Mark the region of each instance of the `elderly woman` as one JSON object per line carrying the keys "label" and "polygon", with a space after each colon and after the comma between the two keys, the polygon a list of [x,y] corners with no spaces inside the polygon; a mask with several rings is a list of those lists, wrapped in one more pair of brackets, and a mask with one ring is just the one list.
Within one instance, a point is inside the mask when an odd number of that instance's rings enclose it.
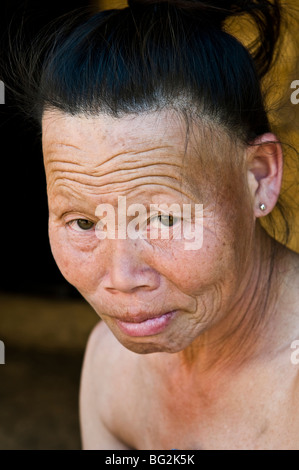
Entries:
{"label": "elderly woman", "polygon": [[[260,80],[270,69],[280,29],[280,1],[142,1],[132,0],[126,9],[101,12],[64,29],[45,56],[33,108],[42,125],[42,141],[48,189],[50,242],[55,260],[66,279],[77,288],[102,319],[91,334],[87,347],[82,376],[80,406],[83,448],[93,449],[299,449],[299,385],[298,368],[292,359],[292,344],[299,336],[299,256],[269,236],[258,221],[277,205],[282,179],[283,157],[279,139],[271,132],[261,93]],[[224,20],[248,12],[258,27],[261,46],[250,53],[238,40],[225,31]]]}

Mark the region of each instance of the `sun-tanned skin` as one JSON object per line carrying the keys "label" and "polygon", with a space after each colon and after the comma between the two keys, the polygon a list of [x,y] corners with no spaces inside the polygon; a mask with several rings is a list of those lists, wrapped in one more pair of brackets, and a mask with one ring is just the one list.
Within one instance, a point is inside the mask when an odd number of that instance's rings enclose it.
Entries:
{"label": "sun-tanned skin", "polygon": [[[299,266],[298,255],[277,244],[277,259],[269,292],[269,302],[265,303],[270,269],[270,252],[274,242],[255,220],[271,211],[276,203],[281,184],[282,164],[281,148],[272,134],[261,136],[256,143],[261,145],[246,147],[232,143],[223,129],[202,131],[202,123],[190,133],[187,148],[185,123],[171,110],[116,119],[102,115],[91,117],[67,115],[60,111],[46,110],[43,119],[43,147],[49,199],[49,234],[53,254],[62,273],[82,294],[103,320],[93,331],[88,342],[82,375],[80,406],[83,448],[91,449],[299,449],[298,366],[291,362],[291,343],[299,337]],[[96,209],[101,202],[117,205],[118,196],[126,196],[128,204],[203,203],[203,245],[198,251],[184,250],[184,240],[116,239],[99,240],[95,235]],[[119,322],[139,322],[173,312],[169,323],[156,335],[128,335]],[[260,208],[261,202],[267,206],[263,214]]]}

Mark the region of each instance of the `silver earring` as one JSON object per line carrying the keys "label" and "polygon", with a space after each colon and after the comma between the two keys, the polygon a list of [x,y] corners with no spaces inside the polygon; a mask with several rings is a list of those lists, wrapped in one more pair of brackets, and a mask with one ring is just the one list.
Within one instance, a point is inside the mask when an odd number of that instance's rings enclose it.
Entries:
{"label": "silver earring", "polygon": [[266,205],[264,203],[260,203],[259,206],[259,207],[261,211],[265,211],[266,209]]}

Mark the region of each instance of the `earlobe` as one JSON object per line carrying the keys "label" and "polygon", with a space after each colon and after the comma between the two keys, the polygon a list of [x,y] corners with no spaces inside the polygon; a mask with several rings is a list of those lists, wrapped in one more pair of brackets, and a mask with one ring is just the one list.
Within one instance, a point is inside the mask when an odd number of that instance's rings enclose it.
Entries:
{"label": "earlobe", "polygon": [[271,212],[275,205],[279,196],[281,186],[283,167],[283,155],[281,146],[276,136],[271,133],[267,133],[260,136],[248,146],[247,153],[248,183],[249,188],[253,201],[254,213],[256,217],[261,217],[266,215]]}

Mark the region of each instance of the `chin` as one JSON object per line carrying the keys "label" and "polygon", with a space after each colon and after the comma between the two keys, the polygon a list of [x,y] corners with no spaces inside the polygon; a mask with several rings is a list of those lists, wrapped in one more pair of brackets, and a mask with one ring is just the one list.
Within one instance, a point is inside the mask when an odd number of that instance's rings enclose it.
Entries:
{"label": "chin", "polygon": [[151,339],[147,338],[146,341],[140,342],[130,341],[117,338],[120,343],[126,348],[131,351],[138,354],[142,354],[163,353],[161,352],[168,353],[175,353],[183,350],[184,348],[177,345],[167,344],[163,344],[156,339]]}

